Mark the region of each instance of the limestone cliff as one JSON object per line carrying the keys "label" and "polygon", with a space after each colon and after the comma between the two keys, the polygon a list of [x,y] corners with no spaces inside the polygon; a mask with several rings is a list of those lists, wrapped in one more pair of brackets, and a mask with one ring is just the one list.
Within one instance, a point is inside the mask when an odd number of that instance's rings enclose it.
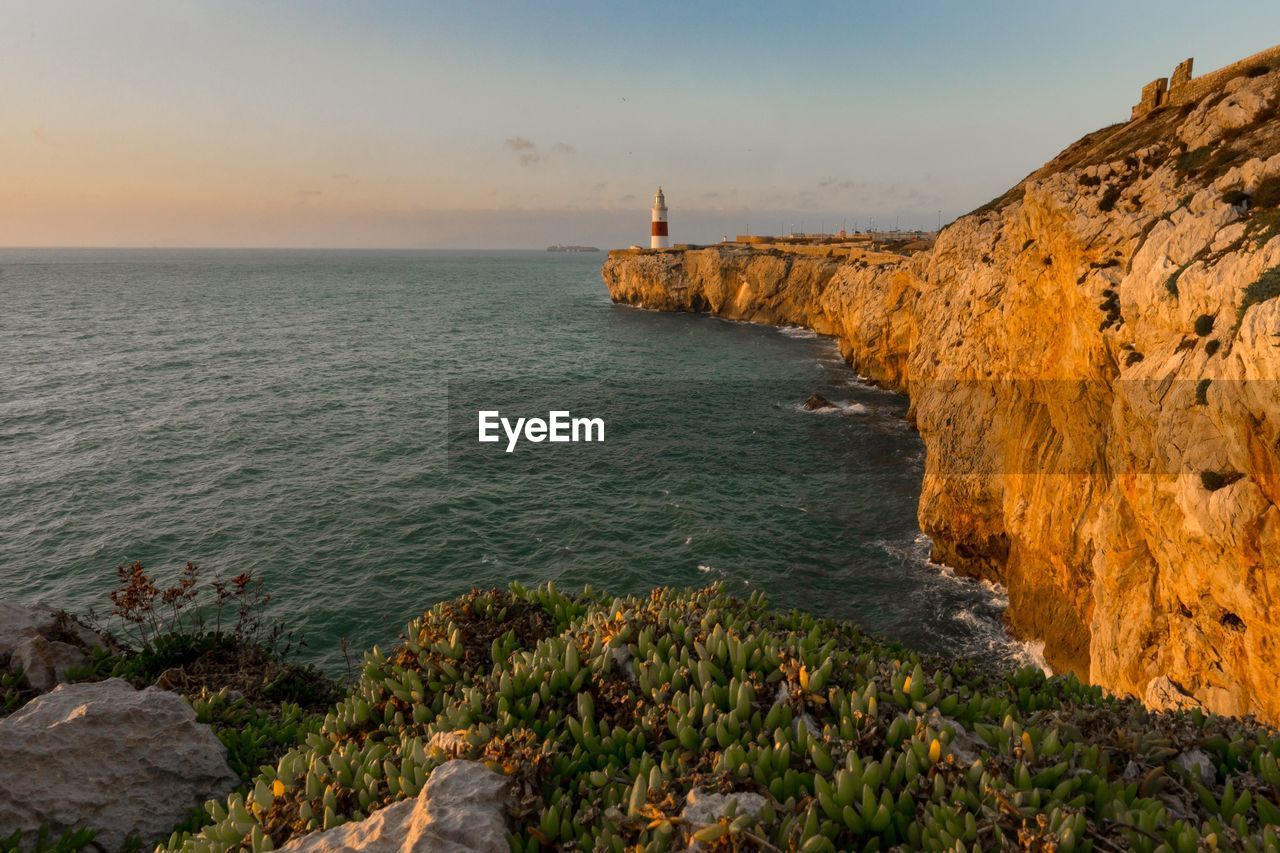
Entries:
{"label": "limestone cliff", "polygon": [[728,247],[661,253],[613,253],[603,268],[604,279],[618,302],[666,310],[706,311],[741,320],[804,325],[835,337],[859,373],[911,395],[911,414],[928,450],[919,521],[934,542],[935,558],[967,573],[1000,580],[1010,592],[1009,622],[1017,635],[1044,640],[1050,664],[1161,705],[1195,700],[1214,710],[1280,719],[1280,631],[1272,610],[1280,596],[1280,267],[1280,71],[1257,67],[1192,103],[1163,109],[1086,136],[1000,198],[946,227],[932,250],[900,259],[879,255],[843,260]]}

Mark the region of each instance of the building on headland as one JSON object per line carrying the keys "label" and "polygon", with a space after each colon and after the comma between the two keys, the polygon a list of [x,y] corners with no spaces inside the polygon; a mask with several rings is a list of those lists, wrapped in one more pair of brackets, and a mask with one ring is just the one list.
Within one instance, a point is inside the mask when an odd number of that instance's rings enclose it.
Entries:
{"label": "building on headland", "polygon": [[1280,44],[1201,76],[1193,78],[1193,58],[1188,58],[1176,66],[1171,77],[1162,77],[1152,81],[1142,88],[1139,103],[1132,108],[1131,120],[1137,119],[1159,108],[1172,105],[1180,105],[1196,101],[1228,80],[1237,76],[1267,73],[1274,66],[1280,63]]}
{"label": "building on headland", "polygon": [[659,186],[655,194],[652,210],[651,229],[651,249],[665,249],[669,247],[669,240],[667,214],[667,208],[662,188]]}

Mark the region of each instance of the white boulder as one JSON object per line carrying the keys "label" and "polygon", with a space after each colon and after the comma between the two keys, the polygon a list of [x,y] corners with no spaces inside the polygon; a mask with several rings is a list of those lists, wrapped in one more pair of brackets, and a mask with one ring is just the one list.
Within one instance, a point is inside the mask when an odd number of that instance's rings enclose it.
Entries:
{"label": "white boulder", "polygon": [[36,698],[0,723],[0,827],[32,834],[47,823],[52,838],[73,827],[96,830],[95,843],[106,849],[118,849],[132,836],[148,844],[167,837],[175,826],[208,799],[225,797],[239,781],[227,765],[225,748],[209,727],[197,722],[194,710],[179,695],[154,688],[139,691],[119,678],[101,682],[62,685]]}
{"label": "white boulder", "polygon": [[451,760],[434,769],[418,798],[399,802],[378,811],[364,820],[294,839],[280,849],[305,853],[338,853],[342,851],[361,851],[365,853],[504,853],[509,850],[505,807],[508,779],[477,761]]}
{"label": "white boulder", "polygon": [[1212,786],[1216,783],[1217,773],[1213,760],[1208,753],[1200,749],[1192,749],[1181,753],[1175,758],[1175,762],[1186,770],[1198,776],[1200,782],[1207,786]]}
{"label": "white boulder", "polygon": [[703,791],[696,788],[687,795],[685,808],[681,811],[681,819],[689,828],[691,832],[704,826],[716,823],[720,818],[728,815],[731,804],[734,804],[734,814],[739,816],[746,814],[758,816],[767,804],[762,795],[750,792],[733,792],[725,794]]}

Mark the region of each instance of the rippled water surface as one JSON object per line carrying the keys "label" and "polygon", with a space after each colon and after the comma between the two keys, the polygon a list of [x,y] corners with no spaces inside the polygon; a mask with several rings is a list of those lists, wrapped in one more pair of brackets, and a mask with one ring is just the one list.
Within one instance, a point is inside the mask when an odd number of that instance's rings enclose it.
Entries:
{"label": "rippled water surface", "polygon": [[[1002,636],[999,591],[952,579],[926,562],[928,547],[915,522],[923,446],[902,420],[905,400],[858,384],[829,341],[804,333],[612,306],[599,276],[602,254],[3,250],[0,264],[0,594],[102,612],[116,565],[136,559],[163,573],[191,559],[210,572],[256,571],[273,592],[272,613],[307,638],[311,658],[338,670],[340,636],[357,648],[394,639],[403,623],[431,603],[474,586],[548,580],[625,592],[720,581],[737,590],[764,589],[775,603],[853,619],[874,632],[926,650],[1004,659],[1023,654]],[[605,444],[522,445],[513,452],[474,442],[479,407],[527,417],[559,407],[606,419]],[[842,404],[835,414],[804,413],[798,404],[816,390]]]}

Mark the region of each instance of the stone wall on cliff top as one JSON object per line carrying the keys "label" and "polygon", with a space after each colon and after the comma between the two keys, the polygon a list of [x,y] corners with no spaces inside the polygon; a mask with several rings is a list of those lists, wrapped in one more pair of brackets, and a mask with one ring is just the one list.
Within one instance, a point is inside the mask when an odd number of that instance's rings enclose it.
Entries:
{"label": "stone wall on cliff top", "polygon": [[998,580],[1009,589],[1008,621],[1019,636],[1044,639],[1050,664],[1160,704],[1180,692],[1216,711],[1280,720],[1280,629],[1271,617],[1280,595],[1280,279],[1280,71],[1234,79],[1196,103],[1089,134],[996,201],[946,227],[933,249],[889,264],[792,257],[729,247],[608,259],[602,273],[615,301],[665,310],[707,311],[735,319],[806,326],[835,337],[855,370],[907,394],[928,454],[918,519],[934,543],[935,558],[969,574]]}
{"label": "stone wall on cliff top", "polygon": [[1280,63],[1280,45],[1277,45],[1198,77],[1193,76],[1194,59],[1189,57],[1177,65],[1169,78],[1158,78],[1145,85],[1141,91],[1139,103],[1133,107],[1131,117],[1136,119],[1162,106],[1179,106],[1186,103],[1197,101],[1226,84],[1230,79],[1242,75],[1261,75]]}

